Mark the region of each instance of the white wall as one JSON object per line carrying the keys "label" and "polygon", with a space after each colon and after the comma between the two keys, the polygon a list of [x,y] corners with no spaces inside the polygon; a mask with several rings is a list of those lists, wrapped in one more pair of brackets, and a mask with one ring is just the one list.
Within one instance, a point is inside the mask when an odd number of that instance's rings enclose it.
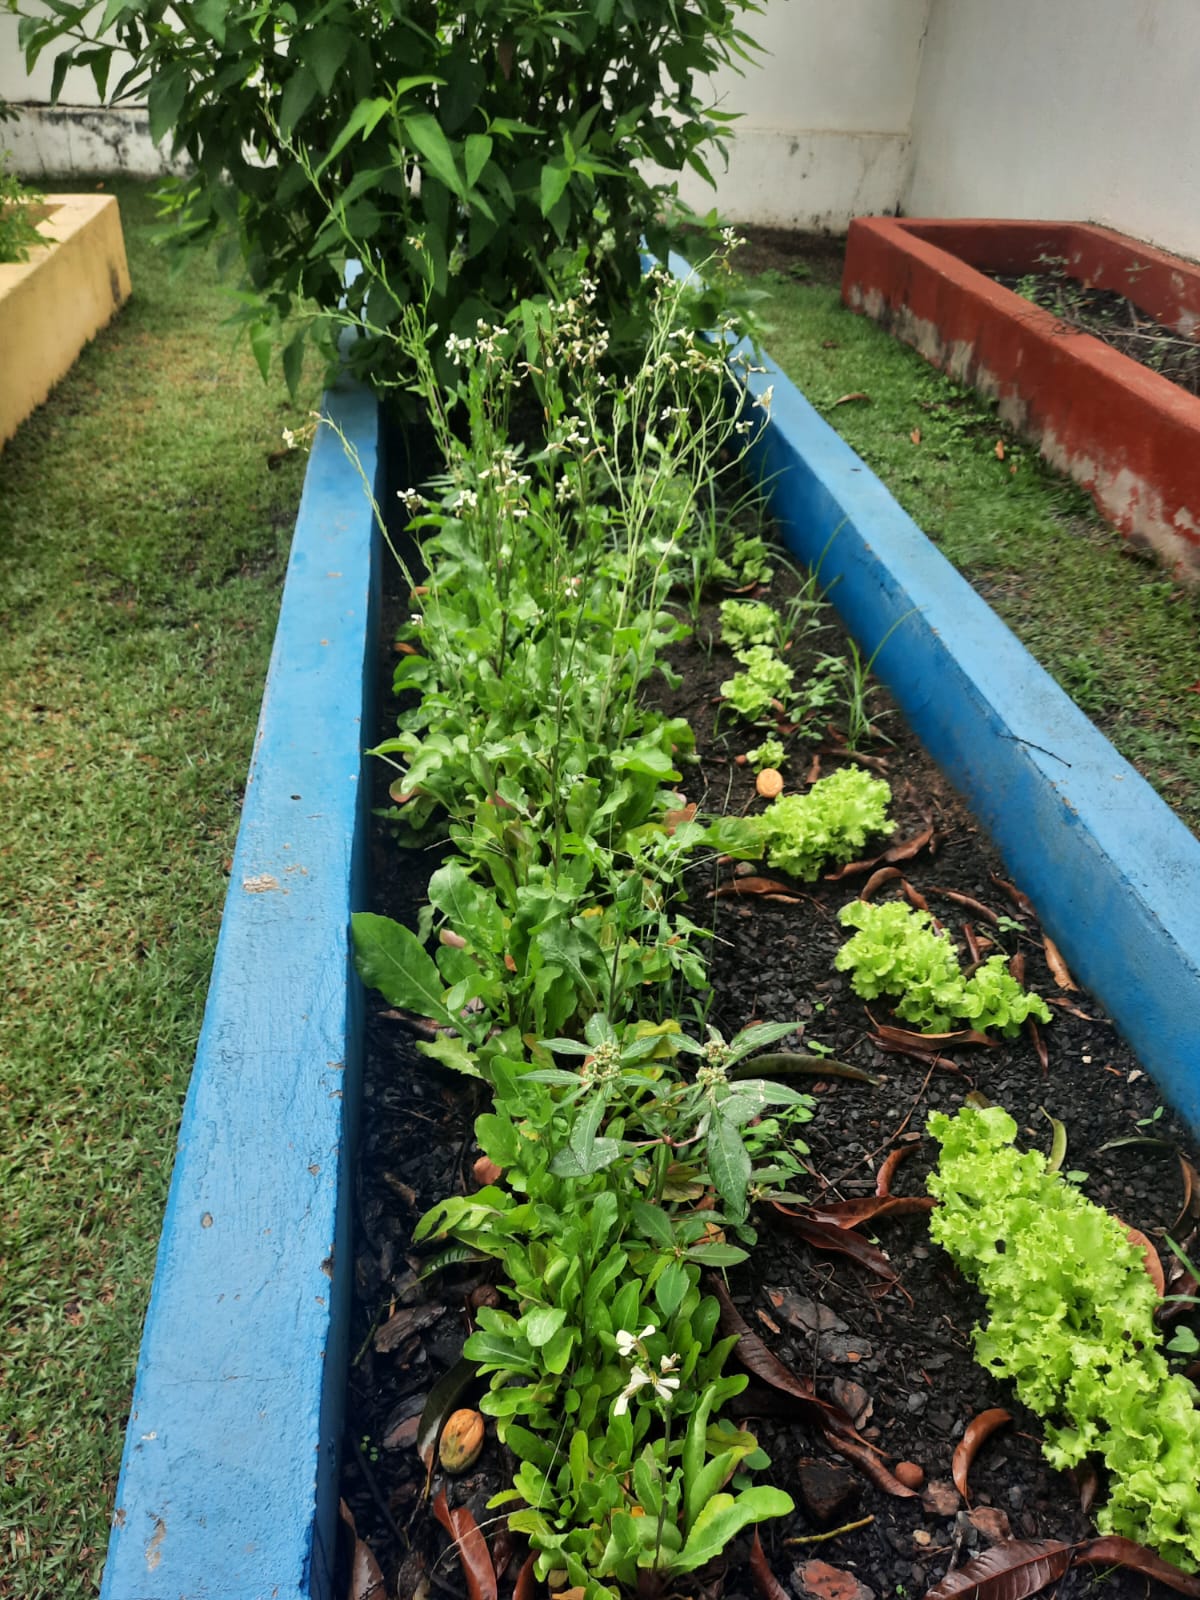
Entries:
{"label": "white wall", "polygon": [[852,215],[896,209],[909,168],[909,132],[929,0],[768,0],[766,14],[747,18],[744,29],[764,47],[760,65],[718,75],[714,87],[721,109],[740,113],[727,171],[716,162],[717,195],[700,179],[689,176],[680,185],[685,198],[700,211],[716,204],[729,220],[844,230]]}
{"label": "white wall", "polygon": [[903,206],[908,215],[1066,218],[1101,222],[1187,256],[1200,257],[1200,0],[957,0],[932,0],[912,127],[914,163]]}

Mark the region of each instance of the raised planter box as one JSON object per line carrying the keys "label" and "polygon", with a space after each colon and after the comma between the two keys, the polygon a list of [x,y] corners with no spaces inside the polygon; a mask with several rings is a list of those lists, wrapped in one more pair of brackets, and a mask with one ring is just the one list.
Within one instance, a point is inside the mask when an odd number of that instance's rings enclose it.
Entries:
{"label": "raised planter box", "polygon": [[1200,578],[1200,399],[1091,336],[1068,328],[1059,319],[985,276],[985,272],[1014,276],[1046,270],[1039,257],[1060,259],[1068,276],[1127,296],[1159,323],[1187,337],[1200,332],[1200,267],[1105,228],[1080,223],[977,220],[937,221],[863,217],[850,225],[842,287],[844,302],[887,326],[939,368],[999,401],[1000,417],[1036,442],[1042,455],[1086,488],[1105,517],[1185,576]]}
{"label": "raised planter box", "polygon": [[[185,1113],[128,1432],[101,1600],[286,1600],[329,1596],[348,1306],[351,1147],[358,1083],[361,1001],[348,959],[348,918],[361,897],[366,784],[359,780],[374,609],[376,523],[362,486],[379,478],[376,408],[362,393],[326,397],[332,417],[358,456],[356,465],[323,428],[309,466],[200,1046]],[[946,774],[969,798],[1072,966],[1111,1011],[1172,1103],[1200,1131],[1200,846],[1037,665],[776,367],[752,382],[775,390],[771,420],[756,445],[788,538],[802,559],[820,559],[835,602],[867,653],[900,618],[876,665]]]}
{"label": "raised planter box", "polygon": [[14,434],[22,421],[43,401],[76,360],[84,345],[106,325],[129,297],[131,289],[117,199],[107,195],[60,195],[47,198],[38,227],[47,244],[32,251],[27,262],[0,265],[0,447]]}

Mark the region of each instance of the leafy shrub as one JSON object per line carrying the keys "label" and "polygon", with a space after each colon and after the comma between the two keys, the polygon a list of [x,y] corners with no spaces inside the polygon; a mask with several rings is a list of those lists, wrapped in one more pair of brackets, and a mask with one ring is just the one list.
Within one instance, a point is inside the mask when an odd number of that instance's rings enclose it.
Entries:
{"label": "leafy shrub", "polygon": [[16,263],[26,260],[30,249],[44,243],[30,209],[40,203],[44,196],[22,185],[17,178],[5,170],[8,152],[0,152],[0,263]]}
{"label": "leafy shrub", "polygon": [[891,833],[895,825],[885,817],[891,794],[886,781],[871,778],[862,768],[847,766],[817,781],[806,793],[782,796],[757,817],[719,819],[708,828],[708,840],[714,848],[741,859],[766,859],[770,866],[811,882],[826,862],[840,863],[853,859],[871,835]]}
{"label": "leafy shrub", "polygon": [[930,1233],[988,1299],[988,1322],[974,1330],[976,1358],[993,1373],[1012,1381],[1022,1402],[1048,1419],[1044,1455],[1057,1470],[1069,1469],[1098,1452],[1108,1467],[1110,1497],[1095,1519],[1101,1531],[1144,1542],[1189,1571],[1200,1563],[1200,1396],[1190,1382],[1168,1369],[1153,1316],[1158,1300],[1139,1251],[1116,1220],[1053,1172],[1039,1153],[1015,1150],[1016,1123],[1003,1109],[965,1107],[953,1118],[937,1112],[929,1120],[930,1133],[942,1144],[941,1164],[928,1180],[931,1193],[941,1202],[930,1218]]}
{"label": "leafy shrub", "polygon": [[1010,1038],[1030,1014],[1048,1023],[1052,1016],[1042,998],[1022,990],[1008,971],[1004,957],[996,955],[983,962],[970,979],[965,979],[950,938],[933,932],[930,914],[897,901],[875,903],[856,900],[840,908],[839,922],[859,930],[835,956],[836,969],[851,972],[855,993],[868,1000],[884,995],[901,998],[895,1008],[897,1016],[930,1031],[943,1031],[967,1019],[981,1032],[996,1026]]}
{"label": "leafy shrub", "polygon": [[[426,298],[441,332],[474,330],[476,320],[554,287],[564,270],[586,257],[616,342],[627,331],[640,277],[639,239],[661,252],[667,240],[659,218],[676,185],[646,179],[638,164],[651,161],[671,175],[690,167],[708,178],[704,152],[723,147],[728,114],[703,104],[703,84],[713,69],[747,60],[754,45],[736,24],[754,0],[696,0],[685,8],[655,0],[621,0],[571,8],[531,6],[524,0],[395,0],[385,7],[345,0],[207,0],[178,10],[169,0],[56,0],[50,14],[22,17],[19,34],[29,62],[66,40],[53,63],[52,98],[57,98],[68,67],[89,67],[103,96],[119,50],[134,57],[112,93],[146,97],[151,135],[189,158],[194,171],[167,186],[184,242],[224,235],[237,242],[248,288],[264,302],[253,336],[261,360],[270,353],[270,322],[306,300],[331,313],[341,302],[348,255],[372,267],[346,293],[346,312],[386,329],[406,303]],[[359,367],[394,359],[394,347],[367,338],[353,352]],[[298,371],[303,334],[294,336],[284,357],[289,375]]]}

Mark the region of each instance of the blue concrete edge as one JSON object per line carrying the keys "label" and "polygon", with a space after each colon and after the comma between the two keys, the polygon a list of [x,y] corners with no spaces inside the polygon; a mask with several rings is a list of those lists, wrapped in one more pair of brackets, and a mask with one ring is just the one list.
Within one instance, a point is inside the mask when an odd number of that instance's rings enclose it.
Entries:
{"label": "blue concrete edge", "polygon": [[367,484],[378,500],[382,467],[377,403],[365,389],[349,388],[325,396],[325,414],[358,454],[356,467],[333,428],[319,427],[306,473],[203,1024],[186,1102],[140,1355],[101,1594],[103,1600],[251,1600],[330,1596],[352,1260],[352,1163],[361,1071],[362,997],[350,963],[349,918],[364,899],[367,793],[362,752],[371,713],[372,658],[378,607],[378,545]]}
{"label": "blue concrete edge", "polygon": [[[752,458],[791,548],[804,563],[820,567],[821,584],[866,656],[879,652],[874,666],[935,762],[972,808],[1078,978],[1099,999],[1172,1106],[1200,1135],[1200,843],[1041,667],[773,361],[740,348],[756,364],[746,385],[753,400],[770,393],[770,418],[755,435]],[[1053,1029],[1048,1036],[1053,1071]]]}

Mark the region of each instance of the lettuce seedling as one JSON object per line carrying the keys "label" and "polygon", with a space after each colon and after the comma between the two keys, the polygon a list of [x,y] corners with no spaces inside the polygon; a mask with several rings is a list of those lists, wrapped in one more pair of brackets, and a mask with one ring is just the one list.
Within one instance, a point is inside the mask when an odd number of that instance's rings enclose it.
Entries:
{"label": "lettuce seedling", "polygon": [[1004,956],[996,955],[981,964],[969,980],[964,977],[951,939],[933,931],[931,915],[898,901],[874,903],[854,900],[839,910],[839,922],[859,930],[836,954],[836,969],[851,972],[854,992],[867,1001],[883,995],[899,998],[894,1011],[902,1019],[928,1031],[945,1031],[966,1019],[981,1033],[996,1027],[1007,1037],[1015,1036],[1028,1015],[1049,1023],[1052,1014],[1040,996],[1023,990],[1008,971]]}
{"label": "lettuce seedling", "polygon": [[757,773],[769,768],[780,769],[786,758],[785,748],[780,738],[768,737],[762,744],[747,752],[747,760]]}
{"label": "lettuce seedling", "polygon": [[847,862],[860,852],[871,835],[892,833],[895,825],[885,815],[892,794],[886,781],[872,778],[862,768],[847,766],[814,783],[806,793],[781,796],[759,816],[718,818],[707,830],[707,842],[715,849],[739,859],[766,860],[770,866],[807,881],[814,881],[824,864]]}
{"label": "lettuce seedling", "polygon": [[793,675],[792,670],[769,645],[757,644],[735,652],[736,659],[747,668],[721,684],[720,693],[740,715],[750,721],[756,721],[763,717],[775,699],[781,699],[791,693]]}
{"label": "lettuce seedling", "polygon": [[1101,1532],[1134,1539],[1189,1571],[1200,1565],[1200,1398],[1191,1382],[1170,1370],[1153,1316],[1159,1300],[1139,1250],[1120,1223],[1048,1167],[1042,1154],[1015,1149],[1016,1123],[1003,1109],[964,1106],[955,1117],[934,1113],[928,1129],[943,1148],[928,1187],[940,1204],[930,1217],[930,1234],[987,1298],[988,1321],[973,1331],[976,1359],[996,1376],[1012,1381],[1022,1402],[1048,1419],[1043,1452],[1052,1466],[1063,1471],[1098,1453],[1109,1470],[1109,1500],[1095,1518]]}
{"label": "lettuce seedling", "polygon": [[763,602],[728,600],[721,603],[720,610],[721,639],[726,646],[735,651],[759,644],[769,645],[775,643],[779,630],[779,618],[773,607]]}

